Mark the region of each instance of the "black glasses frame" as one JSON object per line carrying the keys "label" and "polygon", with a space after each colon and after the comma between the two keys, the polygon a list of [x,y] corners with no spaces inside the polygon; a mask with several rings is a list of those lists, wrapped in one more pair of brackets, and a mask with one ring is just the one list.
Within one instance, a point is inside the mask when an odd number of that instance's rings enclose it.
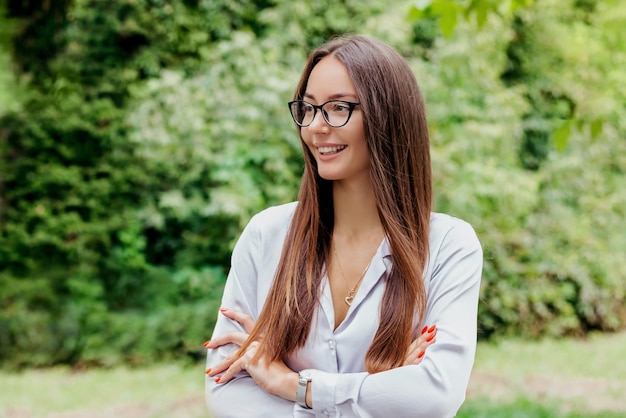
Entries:
{"label": "black glasses frame", "polygon": [[[291,114],[292,118],[297,125],[301,127],[308,127],[314,120],[319,109],[325,121],[329,126],[337,128],[341,127],[346,125],[350,119],[356,106],[360,104],[360,102],[353,102],[342,100],[330,100],[320,105],[316,105],[304,100],[297,100],[288,102],[289,109]],[[322,108],[329,103],[341,103],[347,105],[349,109],[347,118],[346,118],[345,122],[339,125],[336,125],[330,122],[327,112]],[[305,103],[313,108],[313,116],[311,120],[308,124],[303,124],[297,120],[294,110],[293,104]]]}

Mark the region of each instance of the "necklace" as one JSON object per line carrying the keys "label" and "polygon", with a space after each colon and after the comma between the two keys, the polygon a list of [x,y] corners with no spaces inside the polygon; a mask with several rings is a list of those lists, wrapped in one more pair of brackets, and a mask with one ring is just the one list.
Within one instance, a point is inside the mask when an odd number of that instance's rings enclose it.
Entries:
{"label": "necklace", "polygon": [[337,253],[334,244],[333,246],[333,252],[337,261],[338,266],[342,277],[348,291],[348,295],[344,299],[344,301],[349,308],[354,300],[354,295],[356,290],[360,284],[364,277],[371,264],[371,259],[361,274],[359,279],[355,285],[351,289],[347,281]]}

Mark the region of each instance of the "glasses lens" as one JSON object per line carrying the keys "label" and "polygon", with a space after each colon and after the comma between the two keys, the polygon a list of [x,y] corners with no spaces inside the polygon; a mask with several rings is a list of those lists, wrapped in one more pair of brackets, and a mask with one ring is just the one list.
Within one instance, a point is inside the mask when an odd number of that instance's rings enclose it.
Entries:
{"label": "glasses lens", "polygon": [[295,122],[299,125],[304,126],[308,126],[312,121],[314,116],[315,110],[309,103],[302,101],[295,101],[290,104],[290,110],[293,118]]}
{"label": "glasses lens", "polygon": [[324,104],[323,109],[325,115],[328,122],[331,126],[338,127],[345,125],[350,117],[352,112],[352,109],[349,103],[342,101],[331,101]]}

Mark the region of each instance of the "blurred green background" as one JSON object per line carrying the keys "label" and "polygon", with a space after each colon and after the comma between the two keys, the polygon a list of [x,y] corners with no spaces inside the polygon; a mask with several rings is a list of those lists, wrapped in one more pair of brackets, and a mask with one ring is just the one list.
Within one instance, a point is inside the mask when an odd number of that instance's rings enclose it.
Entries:
{"label": "blurred green background", "polygon": [[7,371],[66,366],[75,369],[148,366],[170,362],[194,365],[205,355],[201,345],[211,334],[233,244],[251,215],[267,206],[294,200],[303,164],[299,140],[286,107],[309,51],[337,33],[366,33],[390,43],[409,60],[425,95],[430,125],[437,210],[463,218],[476,228],[486,253],[479,317],[479,338],[485,343],[510,338],[580,337],[623,330],[626,325],[626,35],[626,0],[417,0],[389,3],[385,0],[294,1],[286,0],[0,0],[0,367]]}

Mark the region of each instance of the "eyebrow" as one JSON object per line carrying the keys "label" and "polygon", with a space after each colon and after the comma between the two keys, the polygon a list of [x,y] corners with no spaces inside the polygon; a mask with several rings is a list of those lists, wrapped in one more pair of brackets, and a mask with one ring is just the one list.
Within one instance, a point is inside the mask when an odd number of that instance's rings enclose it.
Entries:
{"label": "eyebrow", "polygon": [[[352,98],[357,99],[356,95],[352,93],[347,93],[341,92],[343,93],[336,93],[329,96],[328,100],[335,100],[348,98]],[[303,96],[304,98],[308,98],[312,100],[315,100],[315,96],[313,94],[305,92]]]}

